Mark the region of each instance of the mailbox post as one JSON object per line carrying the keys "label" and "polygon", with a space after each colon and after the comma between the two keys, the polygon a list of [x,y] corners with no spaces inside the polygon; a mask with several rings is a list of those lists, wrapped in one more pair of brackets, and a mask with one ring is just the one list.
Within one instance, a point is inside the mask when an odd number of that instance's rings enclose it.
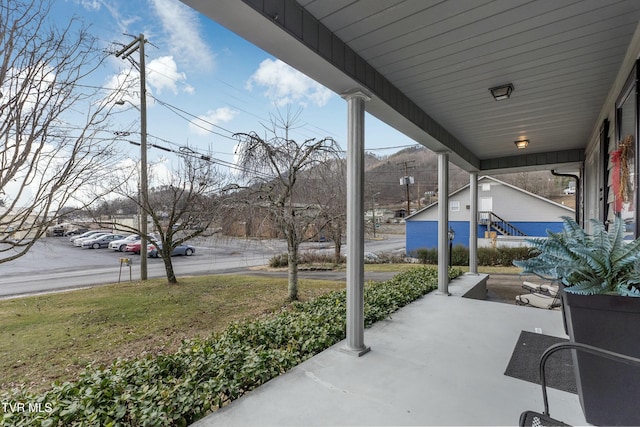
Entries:
{"label": "mailbox post", "polygon": [[133,280],[132,279],[132,270],[131,268],[132,264],[132,260],[129,258],[121,258],[119,259],[120,263],[120,266],[118,283],[120,283],[121,279],[121,274],[123,265],[128,266],[129,268],[130,277],[129,281]]}

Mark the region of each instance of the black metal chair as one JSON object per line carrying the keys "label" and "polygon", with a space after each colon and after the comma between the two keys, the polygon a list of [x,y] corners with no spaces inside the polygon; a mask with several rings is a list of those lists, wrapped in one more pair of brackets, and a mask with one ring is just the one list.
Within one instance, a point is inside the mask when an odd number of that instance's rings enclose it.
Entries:
{"label": "black metal chair", "polygon": [[562,301],[559,293],[553,296],[543,294],[533,293],[529,293],[515,296],[515,301],[516,305],[533,307],[552,310],[562,306]]}
{"label": "black metal chair", "polygon": [[640,366],[640,359],[581,343],[569,342],[551,345],[542,355],[540,361],[540,379],[543,397],[544,411],[541,413],[533,411],[526,411],[521,414],[520,419],[520,427],[529,426],[539,427],[548,426],[567,426],[569,425],[555,419],[550,416],[546,385],[545,368],[546,361],[555,352],[560,350],[573,349],[586,352],[620,362],[633,365]]}

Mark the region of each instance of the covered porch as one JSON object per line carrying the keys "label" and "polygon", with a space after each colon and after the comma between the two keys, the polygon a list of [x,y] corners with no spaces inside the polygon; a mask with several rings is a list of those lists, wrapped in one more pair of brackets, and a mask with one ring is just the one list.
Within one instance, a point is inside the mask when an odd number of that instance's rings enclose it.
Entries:
{"label": "covered porch", "polygon": [[[471,218],[477,218],[478,174],[549,170],[575,179],[577,218],[582,225],[590,218],[608,220],[625,213],[630,237],[639,236],[638,164],[639,102],[640,4],[637,0],[604,1],[464,1],[241,0],[181,0],[342,96],[346,100],[347,144],[347,246],[347,339],[209,418],[204,425],[411,425],[514,425],[521,410],[542,407],[539,387],[502,375],[520,332],[541,329],[545,335],[565,336],[560,313],[460,298],[456,283],[447,283],[449,202],[448,170],[450,162],[469,172]],[[440,280],[438,290],[365,332],[363,327],[364,155],[365,111],[438,154],[438,264]],[[625,201],[616,194],[610,155],[623,141],[634,149],[626,160],[632,169],[624,184],[631,188]],[[552,415],[569,423],[584,424],[577,395],[552,391]],[[476,272],[477,224],[470,222],[470,272]]]}
{"label": "covered porch", "polygon": [[[516,425],[521,412],[527,409],[542,411],[542,398],[540,385],[503,375],[521,331],[536,332],[565,338],[561,312],[537,309],[461,297],[478,282],[478,276],[465,275],[451,282],[449,289],[452,294],[449,298],[431,293],[397,312],[388,320],[380,322],[365,331],[365,340],[374,349],[362,358],[355,358],[341,350],[345,343],[339,343],[195,424],[199,427],[217,426],[384,425]],[[573,425],[586,425],[577,395],[549,388],[550,410],[553,417]]]}
{"label": "covered porch", "polygon": [[[469,173],[471,191],[469,203],[471,218],[477,218],[478,202],[477,174],[545,170],[571,177],[576,181],[576,218],[587,226],[588,219],[612,220],[614,216],[624,216],[630,239],[639,235],[637,216],[640,200],[637,196],[639,154],[637,146],[639,104],[637,86],[640,68],[637,64],[640,48],[640,3],[636,0],[602,1],[428,1],[394,0],[379,2],[347,0],[333,1],[299,0],[181,0],[187,4],[335,92],[346,100],[345,119],[347,126],[347,338],[345,348],[360,357],[371,349],[363,337],[365,112],[372,115],[438,154],[438,294],[447,295],[449,196],[448,170],[451,162]],[[477,226],[471,220],[469,236],[470,272],[477,271]],[[624,162],[629,173],[616,175],[609,154],[620,149],[623,140],[626,148]],[[622,201],[615,191],[622,182],[629,190]]]}

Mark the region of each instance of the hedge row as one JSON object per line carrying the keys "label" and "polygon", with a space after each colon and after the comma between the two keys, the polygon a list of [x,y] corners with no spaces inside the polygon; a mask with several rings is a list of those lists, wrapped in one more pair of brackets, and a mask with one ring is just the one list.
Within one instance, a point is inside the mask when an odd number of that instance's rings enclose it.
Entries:
{"label": "hedge row", "polygon": [[[295,303],[281,312],[249,322],[231,324],[225,331],[210,338],[185,341],[176,353],[132,360],[118,360],[108,367],[88,366],[77,381],[54,384],[51,390],[41,395],[15,390],[0,396],[4,408],[0,415],[0,425],[25,426],[186,426],[345,338],[346,291],[329,293],[305,303]],[[437,288],[437,272],[434,268],[422,267],[404,272],[385,282],[368,284],[365,288],[365,323],[367,327],[379,320],[384,319],[400,307]],[[453,278],[460,274],[459,270],[451,268],[449,275]]]}
{"label": "hedge row", "polygon": [[[299,265],[310,264],[326,264],[335,265],[335,256],[332,254],[307,251],[299,254],[298,263]],[[369,257],[365,257],[364,262],[367,264],[386,264],[405,263],[405,258],[404,253],[389,253],[381,252]],[[281,254],[277,254],[270,258],[269,262],[269,266],[273,268],[280,268],[288,266],[288,256],[286,252]],[[346,263],[346,257],[341,255],[340,263]]]}
{"label": "hedge row", "polygon": [[[478,255],[478,265],[485,266],[506,266],[513,267],[513,260],[524,260],[536,255],[530,253],[531,248],[525,247],[510,247],[487,248],[478,248],[477,257]],[[452,248],[451,260],[453,265],[468,265],[469,261],[469,252],[468,248],[462,245],[457,245]],[[423,264],[438,264],[438,256],[436,247],[431,249],[416,249],[414,256]]]}

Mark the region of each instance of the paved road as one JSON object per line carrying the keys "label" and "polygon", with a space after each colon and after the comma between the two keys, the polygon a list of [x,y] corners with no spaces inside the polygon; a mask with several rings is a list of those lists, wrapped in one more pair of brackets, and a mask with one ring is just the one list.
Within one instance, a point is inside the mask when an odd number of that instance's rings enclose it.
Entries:
{"label": "paved road", "polygon": [[[140,256],[120,253],[106,249],[85,249],[71,246],[66,238],[58,237],[50,237],[38,242],[28,254],[12,262],[0,264],[0,298],[28,294],[84,287],[117,282],[120,276],[123,281],[129,279],[129,266],[120,267],[120,258],[125,257],[132,259],[131,276],[136,280],[140,275]],[[286,243],[282,240],[254,240],[223,237],[197,240],[191,242],[196,248],[196,254],[190,257],[172,257],[174,269],[178,276],[246,271],[249,267],[268,264],[270,257],[286,251]],[[366,250],[374,252],[390,252],[404,249],[404,235],[392,235],[386,239],[366,242]],[[148,277],[161,277],[165,275],[163,261],[159,259],[148,259]],[[330,243],[310,243],[303,246],[304,250],[324,251],[333,252]]]}

